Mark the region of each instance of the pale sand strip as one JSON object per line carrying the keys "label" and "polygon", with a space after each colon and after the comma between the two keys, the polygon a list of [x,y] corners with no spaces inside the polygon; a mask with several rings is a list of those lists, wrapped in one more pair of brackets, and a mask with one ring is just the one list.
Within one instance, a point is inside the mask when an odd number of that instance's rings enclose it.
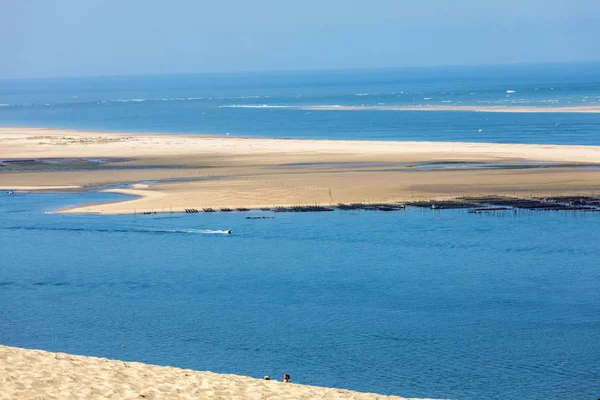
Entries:
{"label": "pale sand strip", "polygon": [[[473,143],[350,141],[263,139],[185,135],[127,134],[29,128],[0,128],[0,159],[67,158],[122,158],[105,169],[95,165],[86,170],[58,170],[30,171],[26,169],[0,173],[0,186],[5,188],[47,186],[95,186],[124,182],[161,181],[118,191],[140,197],[132,201],[84,206],[67,212],[118,213],[182,211],[186,208],[251,208],[315,204],[327,205],[342,202],[389,202],[474,195],[496,194],[517,196],[590,194],[600,191],[600,168],[558,168],[479,170],[454,168],[434,171],[412,169],[407,164],[446,161],[473,161],[509,164],[538,163],[600,163],[600,146],[573,146]],[[308,164],[289,167],[281,164]]]}
{"label": "pale sand strip", "polygon": [[220,374],[107,359],[9,347],[0,345],[0,399],[12,400],[17,399],[153,399],[250,399],[340,399],[372,400],[392,399],[403,400],[401,397],[363,393],[346,390],[278,382],[234,375]]}
{"label": "pale sand strip", "polygon": [[50,191],[55,190],[72,189],[76,189],[81,187],[79,186],[72,186],[74,185],[69,186],[65,185],[61,186],[47,186],[39,185],[37,186],[0,186],[0,190],[4,190],[25,191]]}
{"label": "pale sand strip", "polygon": [[232,208],[243,207],[253,209],[264,207],[306,205],[316,204],[331,205],[339,203],[388,203],[432,199],[447,199],[462,196],[482,196],[492,194],[521,197],[592,194],[600,194],[600,170],[583,173],[564,170],[544,174],[539,171],[529,171],[435,172],[414,173],[410,172],[373,172],[339,173],[278,175],[274,181],[271,177],[247,180],[235,177],[196,182],[152,185],[147,190],[123,189],[110,191],[142,197],[134,200],[116,203],[98,204],[63,210],[63,212],[78,213],[121,214],[150,212],[182,212],[187,208],[212,208],[216,210],[223,207]]}
{"label": "pale sand strip", "polygon": [[493,159],[521,159],[545,161],[595,162],[600,160],[600,146],[583,146],[481,143],[444,142],[313,140],[225,137],[195,135],[127,134],[35,128],[23,128],[1,127],[0,132],[0,159],[92,157],[155,157],[174,156],[173,162],[185,156],[230,156],[228,163],[237,164],[235,156],[266,156],[258,161],[273,164],[296,162],[296,158],[311,158],[309,162],[318,162],[323,157],[338,155],[371,157],[368,161],[387,160],[391,158],[395,160],[424,161],[438,158],[462,160]]}
{"label": "pale sand strip", "polygon": [[317,106],[299,107],[300,109],[318,111],[353,111],[370,110],[393,111],[461,111],[484,112],[494,113],[498,112],[505,113],[600,113],[600,105],[588,106],[543,107],[521,106],[488,106],[466,105],[462,106],[440,105],[426,105],[404,106],[329,106],[325,105],[323,106]]}

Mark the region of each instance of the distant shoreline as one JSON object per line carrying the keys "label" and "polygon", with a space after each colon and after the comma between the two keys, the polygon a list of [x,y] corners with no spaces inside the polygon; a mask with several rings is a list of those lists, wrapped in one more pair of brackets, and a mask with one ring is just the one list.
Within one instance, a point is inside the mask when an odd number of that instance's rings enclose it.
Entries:
{"label": "distant shoreline", "polygon": [[339,106],[335,105],[329,106],[326,105],[322,106],[298,106],[299,109],[310,111],[367,111],[371,110],[382,111],[446,111],[494,113],[600,113],[600,105],[588,106],[571,106],[549,107],[511,106],[483,106],[469,105],[461,106],[427,105],[405,106]]}

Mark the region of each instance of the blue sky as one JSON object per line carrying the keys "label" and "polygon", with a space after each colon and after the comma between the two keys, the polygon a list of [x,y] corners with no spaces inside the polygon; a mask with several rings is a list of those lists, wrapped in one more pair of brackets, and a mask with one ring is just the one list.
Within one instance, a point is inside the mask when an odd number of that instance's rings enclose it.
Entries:
{"label": "blue sky", "polygon": [[410,1],[394,0],[304,0],[300,1],[234,0],[208,1],[192,0],[0,0],[0,78],[115,75],[211,72],[318,69],[560,62],[600,61],[600,0],[595,0],[416,0]]}

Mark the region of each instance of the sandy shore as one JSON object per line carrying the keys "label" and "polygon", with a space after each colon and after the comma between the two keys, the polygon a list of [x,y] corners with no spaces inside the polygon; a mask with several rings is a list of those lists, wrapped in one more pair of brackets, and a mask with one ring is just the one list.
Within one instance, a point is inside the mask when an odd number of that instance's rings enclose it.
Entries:
{"label": "sandy shore", "polygon": [[483,112],[488,112],[493,113],[497,112],[510,113],[600,113],[600,106],[596,105],[590,106],[542,107],[520,106],[478,106],[474,105],[454,106],[436,105],[432,106],[426,105],[416,105],[414,106],[323,106],[301,107],[301,109],[318,111],[319,110],[336,111],[334,110],[345,111],[376,110],[387,111],[460,111]]}
{"label": "sandy shore", "polygon": [[401,397],[362,393],[346,390],[278,382],[241,376],[198,371],[97,358],[3,346],[0,345],[0,399],[142,399],[327,399],[394,399],[403,400]]}
{"label": "sandy shore", "polygon": [[[28,128],[0,128],[0,188],[32,190],[65,187],[61,190],[107,190],[139,196],[132,201],[84,206],[64,212],[118,213],[182,211],[187,208],[244,208],[362,202],[391,202],[493,194],[518,196],[590,194],[600,192],[600,147],[473,143],[351,141],[263,139],[190,135],[128,134]],[[119,183],[130,183],[129,187],[113,187]]]}

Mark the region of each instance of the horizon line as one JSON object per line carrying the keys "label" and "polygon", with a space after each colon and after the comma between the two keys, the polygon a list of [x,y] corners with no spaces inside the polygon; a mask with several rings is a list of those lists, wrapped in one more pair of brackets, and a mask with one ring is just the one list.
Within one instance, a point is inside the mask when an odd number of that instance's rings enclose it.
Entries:
{"label": "horizon line", "polygon": [[219,75],[281,73],[308,72],[330,72],[353,71],[384,70],[404,70],[425,69],[448,68],[478,68],[503,67],[518,66],[571,65],[600,64],[600,60],[594,60],[592,61],[563,61],[529,62],[499,63],[492,64],[488,63],[482,64],[456,64],[417,66],[384,66],[362,67],[336,68],[277,69],[269,70],[252,70],[220,71],[157,73],[127,74],[87,75],[57,76],[8,77],[0,77],[0,81],[39,80],[59,79],[110,78],[145,77],[160,76],[179,76],[202,75]]}

